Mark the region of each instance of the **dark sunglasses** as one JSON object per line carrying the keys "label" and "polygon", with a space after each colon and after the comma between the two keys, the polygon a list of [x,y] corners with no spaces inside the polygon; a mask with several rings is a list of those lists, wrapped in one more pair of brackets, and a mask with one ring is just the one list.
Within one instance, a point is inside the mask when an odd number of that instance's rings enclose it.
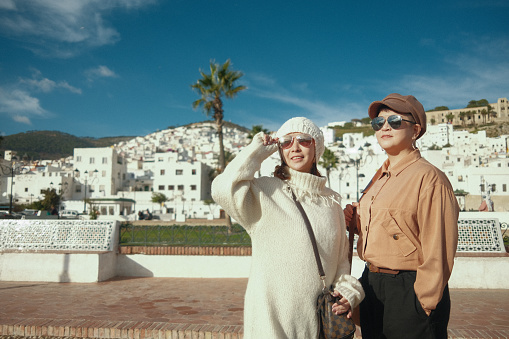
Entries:
{"label": "dark sunglasses", "polygon": [[[413,124],[417,124],[418,123],[409,120],[403,119],[402,116],[398,115],[392,115],[387,118],[388,125],[389,124],[392,129],[398,129],[401,127],[402,121],[405,121]],[[374,131],[378,131],[383,128],[383,127],[385,123],[386,119],[383,117],[378,116],[373,119],[371,123],[372,127]]]}
{"label": "dark sunglasses", "polygon": [[289,136],[291,135],[286,135],[280,138],[278,142],[282,149],[286,149],[290,148],[293,144],[296,139],[300,145],[304,147],[309,148],[312,144],[313,139],[311,135],[307,134],[296,134],[298,135]]}

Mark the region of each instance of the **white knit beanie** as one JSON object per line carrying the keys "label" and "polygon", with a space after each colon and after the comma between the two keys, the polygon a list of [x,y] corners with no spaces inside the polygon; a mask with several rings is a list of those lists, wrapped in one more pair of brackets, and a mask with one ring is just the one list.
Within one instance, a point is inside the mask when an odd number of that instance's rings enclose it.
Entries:
{"label": "white knit beanie", "polygon": [[315,141],[315,148],[317,163],[319,159],[320,159],[324,152],[325,147],[324,144],[324,137],[322,132],[317,125],[316,125],[310,120],[304,117],[294,117],[285,122],[276,133],[276,137],[279,138],[291,133],[305,133],[311,135]]}

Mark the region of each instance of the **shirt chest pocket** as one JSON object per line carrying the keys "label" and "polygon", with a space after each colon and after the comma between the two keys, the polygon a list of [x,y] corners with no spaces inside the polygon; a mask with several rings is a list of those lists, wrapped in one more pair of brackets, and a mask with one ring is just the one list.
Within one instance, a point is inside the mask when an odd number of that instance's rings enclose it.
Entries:
{"label": "shirt chest pocket", "polygon": [[405,257],[411,254],[417,250],[416,246],[415,246],[401,229],[397,222],[392,216],[387,216],[389,217],[382,222],[382,226],[385,230],[390,238],[389,240],[391,245],[389,246],[396,246]]}

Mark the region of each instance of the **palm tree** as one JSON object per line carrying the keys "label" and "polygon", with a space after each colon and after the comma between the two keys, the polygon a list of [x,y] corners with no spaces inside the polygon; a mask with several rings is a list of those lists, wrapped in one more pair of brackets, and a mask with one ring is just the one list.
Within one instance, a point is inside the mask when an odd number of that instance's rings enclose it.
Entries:
{"label": "palm tree", "polygon": [[329,174],[330,176],[330,170],[333,168],[337,168],[336,163],[337,165],[338,159],[335,155],[334,152],[327,148],[325,148],[322,158],[323,159],[319,162],[319,166],[320,165],[326,169],[326,174],[328,183],[330,188],[330,179]]}
{"label": "palm tree", "polygon": [[263,125],[254,125],[253,124],[252,129],[249,133],[248,138],[251,139],[257,134],[260,132],[265,132],[263,133],[268,134],[269,132],[269,130],[263,128]]}
{"label": "palm tree", "polygon": [[454,117],[455,117],[453,113],[450,113],[446,115],[446,120],[447,118],[448,122],[453,123],[454,119]]}
{"label": "palm tree", "polygon": [[487,108],[488,118],[491,120],[496,117],[497,113],[496,113],[491,105],[487,105]]}
{"label": "palm tree", "polygon": [[481,113],[483,120],[483,124],[486,124],[486,117],[488,113],[486,109],[482,109],[481,112]]}
{"label": "palm tree", "polygon": [[462,125],[465,126],[465,122],[466,112],[462,111],[461,110],[459,114],[460,116],[460,120],[462,121]]}
{"label": "palm tree", "polygon": [[[232,98],[236,96],[241,91],[246,89],[246,86],[236,86],[236,81],[243,76],[242,72],[230,69],[231,61],[228,59],[222,66],[212,61],[210,63],[210,74],[205,74],[201,69],[200,72],[202,78],[198,79],[196,83],[190,86],[202,97],[192,103],[194,109],[202,105],[205,113],[208,117],[212,113],[216,123],[219,142],[219,161],[220,171],[223,172],[226,166],[222,129],[223,125],[223,103],[221,97]],[[226,222],[230,231],[231,228],[231,218],[226,214]]]}
{"label": "palm tree", "polygon": [[476,112],[477,111],[473,110],[468,112],[470,114],[468,115],[472,117],[472,125],[475,126],[476,126],[475,118]]}
{"label": "palm tree", "polygon": [[211,113],[216,123],[219,142],[219,165],[222,172],[226,166],[225,159],[222,128],[223,126],[223,103],[221,97],[232,98],[236,96],[241,91],[246,89],[246,86],[236,86],[235,82],[243,76],[242,72],[230,69],[231,62],[229,59],[222,65],[210,61],[210,74],[206,74],[200,70],[202,78],[198,79],[196,83],[190,86],[201,95],[200,99],[193,102],[193,109],[202,106],[205,113],[208,117]]}

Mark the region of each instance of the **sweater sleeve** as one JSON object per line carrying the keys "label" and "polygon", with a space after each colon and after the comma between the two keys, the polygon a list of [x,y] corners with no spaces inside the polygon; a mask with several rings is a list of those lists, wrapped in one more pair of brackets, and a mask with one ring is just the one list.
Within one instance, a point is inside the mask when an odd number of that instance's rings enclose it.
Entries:
{"label": "sweater sleeve", "polygon": [[260,169],[262,162],[278,149],[276,144],[263,146],[263,131],[254,136],[252,142],[242,150],[226,168],[223,173],[216,177],[212,183],[212,196],[215,202],[219,204],[224,210],[238,222],[249,232],[253,231],[252,228],[256,221],[260,219],[262,207],[260,200],[261,189],[256,183],[259,179],[254,178],[255,173]]}
{"label": "sweater sleeve", "polygon": [[334,288],[344,297],[349,301],[352,309],[359,305],[365,296],[364,291],[358,279],[350,275],[351,267],[348,258],[349,245],[346,235],[346,225],[343,210],[339,209],[341,223],[340,224],[340,236],[338,240],[340,242],[339,251],[339,256],[337,273],[334,282]]}

